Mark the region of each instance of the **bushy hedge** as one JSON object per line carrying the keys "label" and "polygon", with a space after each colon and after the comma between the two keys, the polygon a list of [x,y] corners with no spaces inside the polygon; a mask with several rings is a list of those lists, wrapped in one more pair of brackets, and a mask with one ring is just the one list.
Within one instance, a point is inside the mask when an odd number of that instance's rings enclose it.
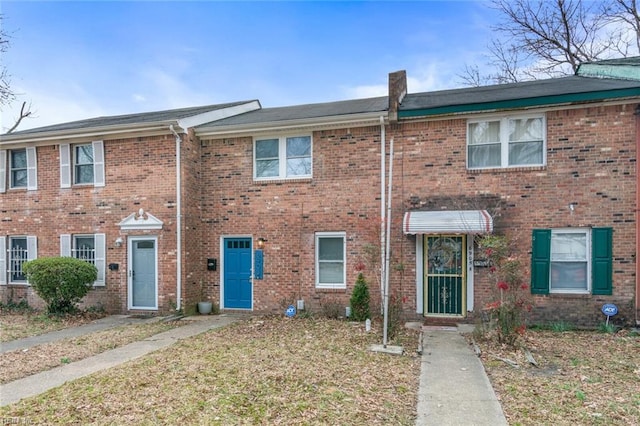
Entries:
{"label": "bushy hedge", "polygon": [[90,290],[90,286],[97,278],[97,268],[92,264],[79,259],[68,257],[51,257],[47,258],[40,258],[23,263],[23,271],[34,290],[47,304],[48,313],[57,314],[71,313],[77,310],[77,304]]}

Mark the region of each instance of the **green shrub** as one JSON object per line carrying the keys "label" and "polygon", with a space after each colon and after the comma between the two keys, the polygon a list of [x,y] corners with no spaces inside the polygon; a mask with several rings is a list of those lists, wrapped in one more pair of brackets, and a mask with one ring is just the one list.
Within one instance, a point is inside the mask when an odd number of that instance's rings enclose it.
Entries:
{"label": "green shrub", "polygon": [[351,319],[355,321],[364,321],[369,318],[371,318],[370,313],[370,295],[367,283],[362,273],[359,273],[350,299],[351,315]]}
{"label": "green shrub", "polygon": [[69,257],[51,257],[32,260],[24,263],[23,270],[37,295],[43,299],[47,305],[47,311],[52,314],[63,314],[77,311],[77,303],[88,293],[90,286],[97,278],[97,270],[95,266],[85,261]]}

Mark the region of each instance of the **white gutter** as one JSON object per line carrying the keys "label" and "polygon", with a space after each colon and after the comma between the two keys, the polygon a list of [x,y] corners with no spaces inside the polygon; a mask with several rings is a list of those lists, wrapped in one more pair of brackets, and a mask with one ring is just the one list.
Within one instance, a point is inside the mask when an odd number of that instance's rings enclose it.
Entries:
{"label": "white gutter", "polygon": [[176,239],[177,252],[176,257],[176,310],[181,311],[181,288],[182,282],[181,278],[182,270],[182,236],[181,221],[182,217],[181,210],[181,144],[182,140],[179,134],[174,129],[173,124],[168,127],[175,137],[176,147],[176,206],[177,208],[176,223],[177,232]]}
{"label": "white gutter", "polygon": [[381,135],[381,195],[380,216],[381,214],[380,224],[381,228],[380,233],[380,254],[381,258],[380,269],[380,289],[381,303],[384,299],[385,260],[385,186],[386,177],[385,175],[386,167],[385,161],[386,151],[386,133],[384,121],[384,117],[380,115]]}
{"label": "white gutter", "polygon": [[147,125],[142,127],[129,125],[125,126],[112,126],[92,129],[89,133],[84,129],[75,132],[66,130],[30,133],[28,134],[18,134],[0,135],[0,145],[15,143],[50,142],[54,138],[58,144],[60,140],[79,139],[85,139],[89,140],[99,138],[110,135],[116,135],[126,133],[134,133],[138,135],[145,132],[152,132],[160,134],[165,133],[168,122]]}

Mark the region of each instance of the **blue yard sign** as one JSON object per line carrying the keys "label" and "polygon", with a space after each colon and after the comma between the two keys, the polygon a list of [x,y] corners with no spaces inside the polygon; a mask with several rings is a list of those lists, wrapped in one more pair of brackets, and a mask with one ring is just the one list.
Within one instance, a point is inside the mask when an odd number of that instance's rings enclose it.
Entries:
{"label": "blue yard sign", "polygon": [[610,317],[615,315],[618,313],[618,309],[616,305],[614,304],[604,304],[601,309],[603,313],[607,316],[607,319],[606,323],[608,326],[609,319]]}
{"label": "blue yard sign", "polygon": [[290,318],[296,315],[296,309],[294,305],[289,305],[285,312],[285,315]]}

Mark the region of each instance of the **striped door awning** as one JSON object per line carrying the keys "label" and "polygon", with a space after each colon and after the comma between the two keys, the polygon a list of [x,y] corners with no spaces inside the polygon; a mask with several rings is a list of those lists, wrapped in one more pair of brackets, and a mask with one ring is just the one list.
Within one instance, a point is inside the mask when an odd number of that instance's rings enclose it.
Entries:
{"label": "striped door awning", "polygon": [[455,210],[453,211],[410,211],[405,213],[403,224],[403,230],[405,234],[442,234],[446,233],[459,234],[477,234],[492,233],[493,229],[493,220],[489,213],[485,210]]}

